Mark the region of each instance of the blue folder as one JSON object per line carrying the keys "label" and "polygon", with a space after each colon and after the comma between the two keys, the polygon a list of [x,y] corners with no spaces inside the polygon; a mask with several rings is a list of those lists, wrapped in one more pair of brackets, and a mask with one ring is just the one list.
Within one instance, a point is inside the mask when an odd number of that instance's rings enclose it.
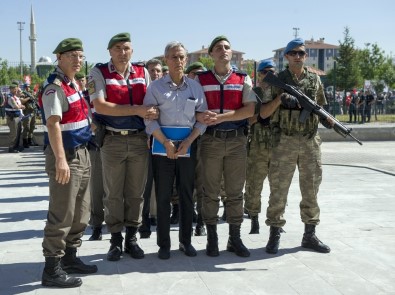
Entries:
{"label": "blue folder", "polygon": [[[161,129],[162,133],[169,139],[173,141],[178,141],[180,142],[189,136],[191,132],[191,128],[187,127],[182,127],[178,126],[174,127],[168,126],[162,126]],[[152,147],[152,154],[155,155],[160,155],[165,156],[167,155],[166,150],[166,149],[163,144],[162,144],[157,140],[156,140],[154,136]],[[190,157],[190,146],[186,154],[181,157]]]}

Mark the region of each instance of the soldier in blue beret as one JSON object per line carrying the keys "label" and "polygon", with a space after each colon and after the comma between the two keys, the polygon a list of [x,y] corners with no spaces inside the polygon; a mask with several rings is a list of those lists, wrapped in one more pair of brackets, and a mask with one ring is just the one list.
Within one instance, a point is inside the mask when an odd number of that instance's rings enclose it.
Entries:
{"label": "soldier in blue beret", "polygon": [[[273,149],[269,172],[270,186],[270,194],[266,223],[270,228],[270,235],[266,247],[266,253],[276,254],[279,248],[281,231],[286,222],[284,216],[289,188],[294,174],[295,168],[298,167],[300,188],[302,197],[300,208],[301,221],[305,224],[305,229],[301,244],[302,247],[311,249],[323,253],[330,253],[330,248],[318,239],[315,233],[315,228],[320,222],[320,209],[317,200],[317,196],[322,179],[321,152],[320,148],[321,140],[317,131],[319,121],[317,116],[311,113],[309,118],[303,122],[298,121],[302,110],[296,98],[277,89],[276,98],[260,111],[263,118],[271,116],[270,125],[272,129],[281,132],[279,145]],[[327,104],[320,78],[316,73],[309,71],[305,64],[307,57],[306,49],[303,39],[297,38],[288,43],[284,51],[284,56],[288,63],[287,68],[278,74],[278,78],[287,84],[295,86],[319,105]],[[329,123],[325,121],[324,126]]]}
{"label": "soldier in blue beret", "polygon": [[263,183],[268,174],[272,150],[279,141],[279,135],[272,131],[270,127],[270,118],[263,119],[260,115],[261,108],[265,108],[265,105],[271,101],[276,97],[273,87],[263,81],[268,72],[275,73],[275,64],[272,59],[265,59],[260,62],[257,69],[257,87],[253,87],[258,99],[258,103],[256,104],[254,116],[249,118],[250,134],[248,149],[246,179],[244,198],[245,202],[244,207],[251,219],[251,229],[250,234],[259,234],[260,227],[258,218],[261,211],[261,194],[263,187]]}

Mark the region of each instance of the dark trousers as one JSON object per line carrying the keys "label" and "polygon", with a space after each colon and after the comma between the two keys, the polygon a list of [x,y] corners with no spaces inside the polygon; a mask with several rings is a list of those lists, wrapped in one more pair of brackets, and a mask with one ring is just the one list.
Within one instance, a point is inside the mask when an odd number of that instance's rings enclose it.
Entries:
{"label": "dark trousers", "polygon": [[139,229],[139,232],[147,232],[151,233],[151,228],[150,230],[151,225],[150,218],[151,193],[152,190],[153,180],[152,157],[151,153],[149,154],[148,163],[147,180],[143,196],[144,200],[142,212],[142,225]]}
{"label": "dark trousers", "polygon": [[157,246],[171,248],[170,231],[170,217],[171,209],[170,202],[171,202],[174,179],[176,179],[176,185],[179,198],[180,221],[179,222],[179,242],[186,244],[191,244],[193,213],[194,208],[193,201],[193,195],[196,161],[196,140],[191,147],[191,153],[190,157],[181,157],[175,160],[169,159],[165,156],[160,156],[154,155],[152,156],[156,198],[157,202]]}

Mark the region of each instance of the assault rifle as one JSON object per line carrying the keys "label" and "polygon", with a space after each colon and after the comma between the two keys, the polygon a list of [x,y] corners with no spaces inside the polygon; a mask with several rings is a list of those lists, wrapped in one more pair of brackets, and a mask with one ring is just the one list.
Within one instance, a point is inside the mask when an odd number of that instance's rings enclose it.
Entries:
{"label": "assault rifle", "polygon": [[276,87],[280,88],[284,90],[291,95],[293,95],[298,101],[302,109],[299,119],[301,123],[305,122],[309,115],[312,113],[316,114],[320,119],[325,120],[330,119],[333,123],[333,129],[338,133],[345,138],[349,136],[358,143],[362,146],[362,142],[356,138],[351,134],[352,129],[348,128],[331,115],[320,106],[298,89],[291,85],[285,83],[272,73],[268,72],[263,80],[263,81],[268,83]]}

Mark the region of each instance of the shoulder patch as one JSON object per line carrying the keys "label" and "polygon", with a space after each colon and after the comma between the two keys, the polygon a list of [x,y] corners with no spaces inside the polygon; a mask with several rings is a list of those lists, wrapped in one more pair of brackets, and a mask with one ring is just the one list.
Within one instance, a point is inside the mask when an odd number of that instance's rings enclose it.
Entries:
{"label": "shoulder patch", "polygon": [[57,91],[54,89],[49,89],[45,91],[44,95],[48,96],[49,95],[53,94]]}
{"label": "shoulder patch", "polygon": [[96,81],[92,80],[88,82],[87,87],[89,94],[90,95],[94,94],[96,92],[95,87],[95,82]]}

